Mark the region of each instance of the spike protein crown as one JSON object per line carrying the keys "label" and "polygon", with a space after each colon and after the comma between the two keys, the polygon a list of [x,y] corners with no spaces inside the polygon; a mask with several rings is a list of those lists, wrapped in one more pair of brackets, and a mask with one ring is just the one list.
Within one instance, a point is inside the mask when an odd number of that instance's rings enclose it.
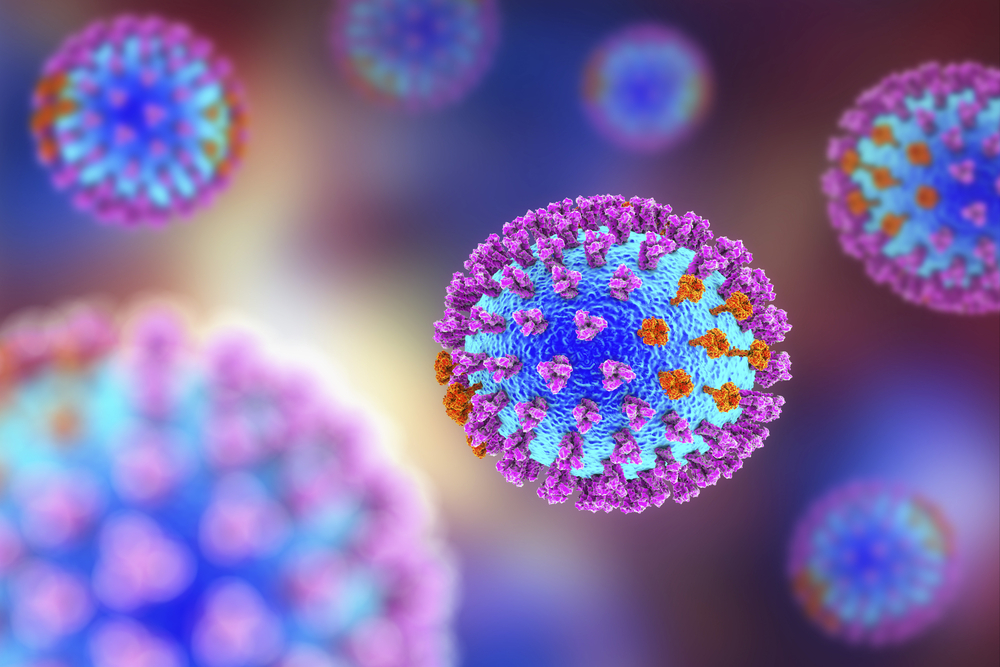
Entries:
{"label": "spike protein crown", "polygon": [[585,112],[597,129],[613,142],[625,148],[640,151],[657,151],[673,146],[686,136],[704,117],[709,107],[712,85],[710,67],[700,48],[677,30],[654,24],[629,27],[616,33],[594,51],[584,69],[582,95]]}
{"label": "spike protein crown", "polygon": [[332,23],[331,38],[335,59],[351,85],[367,97],[383,104],[413,111],[436,109],[458,101],[477,84],[491,63],[499,38],[499,15],[496,0],[341,0],[337,4]]}
{"label": "spike protein crown", "polygon": [[440,666],[448,663],[449,574],[434,544],[425,538],[410,482],[371,455],[376,443],[362,420],[326,400],[305,376],[264,359],[245,336],[219,337],[203,352],[186,339],[178,320],[158,309],[144,312],[133,335],[118,344],[116,328],[96,311],[82,310],[55,325],[22,325],[0,339],[0,463],[4,479],[0,502],[0,664],[57,667],[203,666],[366,667]]}
{"label": "spike protein crown", "polygon": [[840,125],[847,133],[831,140],[827,156],[835,164],[823,177],[823,189],[829,199],[828,211],[845,252],[864,261],[867,271],[875,282],[886,284],[905,299],[940,311],[970,314],[1000,311],[1000,127],[1000,70],[973,63],[943,66],[933,63],[887,78],[859,98],[855,107],[843,115]]}
{"label": "spike protein crown", "polygon": [[182,25],[155,17],[139,18],[128,15],[94,23],[68,39],[47,63],[34,93],[31,125],[40,161],[48,168],[56,187],[70,191],[75,206],[102,222],[121,225],[162,224],[176,216],[187,215],[204,206],[227,185],[243,153],[246,131],[246,114],[243,91],[234,78],[229,63],[214,54],[211,44]]}
{"label": "spike protein crown", "polygon": [[435,364],[438,382],[448,386],[444,401],[447,414],[463,426],[476,455],[501,455],[497,469],[518,487],[549,470],[537,493],[552,504],[564,502],[579,489],[577,509],[635,512],[663,503],[672,489],[676,503],[686,501],[723,476],[728,478],[769,434],[762,423],[778,418],[784,398],[753,390],[755,381],[765,387],[789,378],[789,355],[769,350],[790,329],[784,312],[767,303],[775,297],[764,271],[747,267],[752,258],[740,242],[721,238],[713,246],[708,222],[692,213],[680,217],[650,199],[601,196],[560,202],[517,218],[475,250],[465,264],[468,274],[455,273],[447,290],[445,318],[435,323],[435,340],[444,347]]}
{"label": "spike protein crown", "polygon": [[795,596],[809,618],[831,636],[856,644],[879,645],[904,642],[925,629],[938,618],[957,587],[958,573],[951,529],[937,508],[919,496],[897,486],[876,482],[858,482],[837,489],[811,507],[797,526],[790,548],[789,575]]}

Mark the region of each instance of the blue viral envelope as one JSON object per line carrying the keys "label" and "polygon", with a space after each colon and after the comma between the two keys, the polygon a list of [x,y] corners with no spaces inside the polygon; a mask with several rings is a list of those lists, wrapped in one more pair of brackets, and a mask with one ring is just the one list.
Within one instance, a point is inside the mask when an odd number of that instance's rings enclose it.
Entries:
{"label": "blue viral envelope", "polygon": [[606,39],[592,54],[584,69],[582,88],[582,99],[586,114],[599,132],[614,143],[626,149],[647,152],[660,151],[674,146],[699,124],[709,108],[712,85],[709,65],[700,48],[690,39],[675,29],[655,24],[641,24],[623,29]]}
{"label": "blue viral envelope", "polygon": [[344,0],[338,3],[332,23],[331,40],[335,59],[351,85],[363,95],[379,103],[412,111],[436,109],[459,101],[477,84],[491,63],[499,38],[499,15],[495,0]]}

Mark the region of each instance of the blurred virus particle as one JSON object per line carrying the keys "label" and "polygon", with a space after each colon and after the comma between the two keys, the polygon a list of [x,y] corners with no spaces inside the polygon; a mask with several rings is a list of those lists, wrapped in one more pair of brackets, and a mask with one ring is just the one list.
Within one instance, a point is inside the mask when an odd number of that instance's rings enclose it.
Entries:
{"label": "blurred virus particle", "polygon": [[365,667],[449,665],[450,570],[424,528],[419,499],[410,481],[379,456],[380,447],[368,421],[331,400],[308,376],[266,358],[248,335],[218,334],[203,348],[190,338],[174,312],[151,306],[142,311],[130,332],[122,333],[94,309],[81,309],[51,322],[36,321],[10,329],[0,340],[0,559],[0,664],[72,667],[200,666]]}
{"label": "blurred virus particle", "polygon": [[339,0],[334,13],[331,39],[335,59],[353,87],[365,96],[379,103],[413,112],[436,109],[459,101],[479,82],[492,61],[499,40],[499,14],[496,0]]}
{"label": "blurred virus particle", "polygon": [[863,261],[872,280],[887,285],[906,300],[944,312],[976,314],[1000,311],[1000,98],[1000,70],[969,62],[944,66],[934,63],[888,77],[858,98],[856,106],[844,114],[839,124],[846,134],[831,139],[827,155],[834,164],[823,176],[823,189],[829,199],[828,210],[845,252]]}
{"label": "blurred virus particle", "polygon": [[213,46],[184,25],[155,17],[140,18],[127,15],[95,23],[69,38],[47,63],[34,93],[31,125],[40,161],[48,168],[56,187],[70,191],[74,205],[103,223],[122,225],[160,225],[179,215],[186,216],[209,203],[228,183],[244,152],[247,116],[242,88],[236,81],[229,63],[213,53]]}
{"label": "blurred virus particle", "polygon": [[435,364],[438,382],[446,385],[445,412],[465,428],[468,443],[477,456],[501,455],[497,469],[517,487],[549,470],[537,493],[551,503],[562,503],[578,490],[577,509],[634,512],[661,505],[673,490],[675,502],[685,502],[722,477],[729,478],[769,434],[762,423],[778,418],[784,398],[753,390],[755,382],[765,387],[790,378],[788,353],[770,351],[790,329],[785,312],[768,304],[775,296],[764,271],[746,266],[753,258],[740,242],[721,237],[714,246],[708,222],[693,213],[677,216],[654,200],[610,195],[563,200],[519,217],[477,247],[446,290],[444,318],[434,324],[435,340],[444,347]]}
{"label": "blurred virus particle", "polygon": [[644,24],[626,28],[614,34],[594,51],[584,69],[582,88],[583,105],[588,116],[597,129],[615,144],[631,150],[654,152],[673,146],[701,122],[709,107],[712,87],[710,67],[700,48],[686,36],[671,28],[654,24]]}
{"label": "blurred virus particle", "polygon": [[790,548],[789,574],[794,594],[808,617],[830,636],[855,644],[880,645],[904,642],[919,633],[936,620],[956,589],[958,572],[951,527],[934,504],[900,486],[876,481],[850,483],[824,496],[809,509],[796,528]]}

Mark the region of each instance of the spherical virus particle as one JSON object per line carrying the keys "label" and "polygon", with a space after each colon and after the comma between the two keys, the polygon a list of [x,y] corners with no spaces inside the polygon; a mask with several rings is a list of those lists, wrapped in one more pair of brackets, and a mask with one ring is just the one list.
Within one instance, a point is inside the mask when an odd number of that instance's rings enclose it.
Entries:
{"label": "spherical virus particle", "polygon": [[874,645],[902,642],[916,635],[937,619],[954,591],[958,576],[951,528],[933,504],[900,486],[871,481],[848,484],[823,497],[808,510],[795,531],[790,550],[789,575],[795,596],[809,618],[830,635],[852,643]]}
{"label": "spherical virus particle", "polygon": [[469,445],[478,456],[501,454],[498,470],[516,486],[536,479],[544,467],[549,471],[537,494],[551,503],[564,502],[578,489],[577,509],[634,512],[663,503],[673,488],[675,502],[685,502],[722,476],[728,478],[769,434],[761,423],[777,418],[784,398],[752,390],[755,381],[765,387],[790,377],[788,353],[771,353],[790,328],[784,312],[766,303],[775,297],[764,271],[745,267],[753,258],[741,242],[720,238],[714,246],[708,222],[692,213],[680,217],[650,199],[601,196],[565,200],[525,214],[503,227],[503,238],[492,234],[464,263],[469,274],[455,273],[447,290],[445,318],[435,323],[435,340],[444,347],[435,364],[438,382],[448,385],[444,401],[447,414],[465,427]]}
{"label": "spherical virus particle", "polygon": [[160,308],[143,311],[132,333],[123,336],[94,310],[80,310],[54,324],[23,324],[0,338],[0,466],[4,472],[0,504],[0,663],[69,667],[198,666],[365,667],[441,666],[448,663],[449,575],[436,547],[425,535],[412,484],[377,456],[378,444],[365,420],[328,399],[308,377],[265,358],[246,336],[218,335],[204,349],[188,338],[176,317]]}
{"label": "spherical virus particle", "polygon": [[859,97],[855,107],[844,114],[839,124],[846,133],[831,140],[827,156],[835,165],[823,176],[823,188],[829,199],[828,211],[845,252],[862,260],[872,280],[889,286],[906,300],[945,312],[975,314],[1000,311],[1000,70],[973,63],[943,66],[933,63],[903,73],[891,75]]}
{"label": "spherical virus particle", "polygon": [[47,63],[33,96],[32,128],[40,161],[49,169],[57,188],[70,190],[74,206],[102,222],[124,225],[161,224],[178,215],[188,215],[207,204],[228,182],[242,156],[246,134],[245,98],[228,62],[213,53],[212,45],[183,25],[154,17],[121,16],[109,21],[99,21],[70,37]]}
{"label": "spherical virus particle", "polygon": [[584,69],[582,88],[583,105],[587,115],[596,128],[614,143],[628,149],[643,151],[657,151],[672,147],[700,123],[709,108],[712,84],[709,65],[700,48],[692,41],[677,30],[656,24],[643,24],[621,30],[610,37],[594,51]]}
{"label": "spherical virus particle", "polygon": [[499,39],[499,16],[496,0],[338,0],[332,24],[332,43],[335,59],[353,87],[377,102],[411,111],[420,111],[439,108],[458,101],[477,84],[491,63]]}

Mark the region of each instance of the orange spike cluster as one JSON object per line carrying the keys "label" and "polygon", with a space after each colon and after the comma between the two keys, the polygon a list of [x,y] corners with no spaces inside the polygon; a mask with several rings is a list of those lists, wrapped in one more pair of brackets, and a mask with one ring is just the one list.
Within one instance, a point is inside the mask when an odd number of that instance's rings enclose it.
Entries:
{"label": "orange spike cluster", "polygon": [[795,575],[792,585],[794,592],[802,603],[806,614],[829,632],[834,632],[839,627],[840,623],[834,614],[823,606],[823,602],[828,592],[827,587],[814,580],[808,569],[804,569]]}
{"label": "orange spike cluster", "polygon": [[749,364],[758,370],[765,370],[770,362],[771,356],[771,352],[769,346],[763,341],[755,339],[751,344],[749,350],[745,350],[732,349],[727,352],[727,356],[738,356],[747,357]]}
{"label": "orange spike cluster", "polygon": [[73,407],[69,405],[63,405],[52,412],[50,419],[50,428],[53,439],[58,443],[65,444],[69,444],[78,439],[81,434],[82,428],[81,418],[77,410]]}
{"label": "orange spike cluster", "polygon": [[937,191],[933,186],[923,185],[917,189],[916,196],[916,202],[920,207],[928,209],[933,208],[936,206],[939,200],[939,195]]}
{"label": "orange spike cluster", "polygon": [[733,382],[727,382],[719,389],[715,389],[706,385],[702,388],[704,392],[712,395],[717,407],[720,412],[727,412],[739,406],[741,399],[740,390]]}
{"label": "orange spike cluster", "polygon": [[694,346],[702,346],[705,348],[709,358],[713,359],[718,358],[726,354],[730,348],[729,343],[724,333],[718,328],[709,329],[706,334],[698,338],[693,339],[689,341],[689,345]]}
{"label": "orange spike cluster", "polygon": [[645,318],[642,324],[642,328],[637,331],[637,334],[642,337],[642,341],[645,345],[652,346],[661,346],[667,344],[669,336],[669,327],[663,319],[657,318]]}
{"label": "orange spike cluster", "polygon": [[434,363],[434,367],[436,375],[436,379],[439,385],[445,385],[450,381],[454,365],[450,354],[447,350],[443,350],[438,353]]}
{"label": "orange spike cluster", "polygon": [[871,138],[874,143],[879,146],[887,144],[895,145],[897,143],[891,127],[886,125],[877,125],[872,128],[871,134]]}
{"label": "orange spike cluster", "polygon": [[875,187],[879,189],[886,189],[899,184],[899,181],[894,178],[891,171],[885,167],[869,167],[865,167],[871,174]]}
{"label": "orange spike cluster", "polygon": [[933,163],[932,155],[929,148],[925,142],[916,142],[906,146],[907,157],[911,164],[918,166],[928,166]]}
{"label": "orange spike cluster", "polygon": [[741,321],[753,315],[753,307],[746,294],[739,291],[734,291],[729,297],[724,305],[710,309],[710,313],[714,316],[718,316],[721,312],[729,312],[733,314],[736,320]]}
{"label": "orange spike cluster", "polygon": [[689,396],[692,392],[694,387],[691,377],[682,369],[671,371],[662,371],[658,373],[659,382],[669,399],[674,400]]}
{"label": "orange spike cluster", "polygon": [[703,283],[698,277],[690,274],[686,274],[681,276],[679,280],[678,291],[676,296],[670,300],[670,304],[675,306],[685,300],[695,303],[699,302],[705,290]]}
{"label": "orange spike cluster", "polygon": [[472,444],[472,440],[471,436],[467,436],[467,443],[470,448],[475,456],[480,459],[484,458],[486,454],[486,445],[481,445],[477,447]]}
{"label": "orange spike cluster", "polygon": [[449,385],[443,400],[445,410],[447,415],[460,425],[464,425],[467,421],[472,409],[471,399],[482,386],[481,382],[471,386],[472,387],[456,382]]}
{"label": "orange spike cluster", "polygon": [[849,210],[852,215],[859,216],[863,214],[868,210],[869,206],[878,203],[875,201],[866,199],[860,190],[853,190],[846,196],[845,201]]}
{"label": "orange spike cluster", "polygon": [[907,215],[899,215],[888,213],[883,218],[880,225],[881,230],[887,235],[891,237],[896,236],[899,232],[906,219]]}

